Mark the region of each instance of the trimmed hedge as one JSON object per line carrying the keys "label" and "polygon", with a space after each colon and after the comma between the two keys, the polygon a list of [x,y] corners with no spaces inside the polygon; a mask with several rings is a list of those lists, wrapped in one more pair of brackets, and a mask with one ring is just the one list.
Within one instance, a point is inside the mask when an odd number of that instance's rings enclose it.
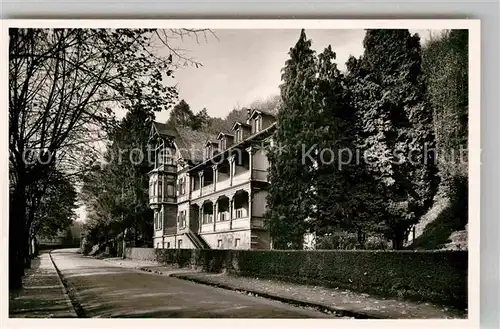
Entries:
{"label": "trimmed hedge", "polygon": [[397,297],[441,303],[461,308],[467,308],[468,251],[384,251],[360,250],[299,251],[207,250],[128,248],[126,255],[130,258],[139,258],[143,255],[148,255],[149,260],[154,255],[156,262],[183,267],[198,268],[208,272],[216,272],[227,271],[238,275],[279,280],[296,283],[327,286],[390,297]]}

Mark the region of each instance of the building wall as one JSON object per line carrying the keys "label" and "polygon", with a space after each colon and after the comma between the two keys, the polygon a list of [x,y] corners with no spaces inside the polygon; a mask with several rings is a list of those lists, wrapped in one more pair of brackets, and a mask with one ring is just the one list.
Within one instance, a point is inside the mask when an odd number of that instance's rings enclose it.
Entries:
{"label": "building wall", "polygon": [[[164,215],[162,219],[162,227],[160,228],[153,226],[154,231],[154,235],[153,236],[155,240],[154,241],[154,246],[156,246],[157,239],[160,238],[160,241],[164,231],[163,227],[165,224]],[[162,207],[161,205],[160,208],[156,209],[154,209],[154,218],[156,218],[156,216],[159,216],[161,207]]]}
{"label": "building wall", "polygon": [[155,238],[154,241],[154,247],[160,249],[175,249],[179,247],[179,239],[181,242],[180,249],[195,249],[195,247],[190,240],[185,234],[173,234],[175,235],[171,235],[160,238]]}
{"label": "building wall", "polygon": [[183,241],[180,247],[180,249],[195,249],[195,247],[191,242],[188,237],[184,234],[176,234],[178,235],[174,235],[165,237],[165,241],[164,246],[165,249],[172,249],[179,248],[179,241]]}
{"label": "building wall", "polygon": [[251,249],[258,250],[269,250],[270,248],[271,241],[269,232],[266,230],[252,230],[251,233],[251,240],[256,242],[252,244]]}
{"label": "building wall", "polygon": [[253,155],[253,168],[255,169],[264,170],[268,171],[267,170],[269,167],[269,162],[264,149],[259,149],[255,151]]}
{"label": "building wall", "polygon": [[[182,240],[181,248],[196,248],[185,234],[189,231],[191,221],[200,221],[201,231],[200,235],[213,249],[269,249],[269,234],[262,229],[263,217],[266,210],[266,202],[267,190],[254,190],[250,192],[254,183],[260,185],[267,180],[267,171],[269,163],[265,150],[255,148],[255,152],[242,152],[244,166],[236,166],[231,182],[228,174],[220,172],[216,186],[204,187],[201,194],[199,188],[199,181],[196,191],[192,191],[192,182],[199,180],[197,173],[187,173],[187,168],[181,164],[177,165],[177,173],[169,172],[163,181],[163,189],[173,179],[177,187],[183,178],[185,193],[181,194],[177,190],[175,202],[161,204],[163,211],[163,230],[155,231],[154,246],[161,248],[179,248],[178,241]],[[237,190],[246,190],[251,196],[251,203],[243,206],[245,212],[244,218],[221,221],[217,221],[214,215],[214,223],[203,225],[198,218],[199,213],[194,205],[201,206],[204,202],[209,200],[213,203],[221,196],[225,196],[232,200]],[[179,216],[182,211],[186,212],[185,226],[180,225]],[[263,115],[263,129],[273,122],[267,122],[267,117]],[[250,129],[244,128],[245,133],[244,138],[250,137]],[[163,202],[167,191],[163,190]],[[199,233],[198,228],[192,233]],[[238,238],[238,245],[234,244]],[[247,217],[251,213],[252,218]]]}
{"label": "building wall", "polygon": [[264,129],[268,128],[271,124],[275,122],[276,121],[272,118],[266,115],[262,115],[262,129]]}
{"label": "building wall", "polygon": [[[250,249],[250,230],[243,230],[241,231],[220,232],[208,233],[202,233],[201,236],[209,245],[213,249]],[[223,245],[220,248],[218,245],[220,239]],[[236,239],[239,239],[238,246],[235,246]]]}
{"label": "building wall", "polygon": [[268,194],[268,191],[264,190],[259,190],[261,191],[257,191],[253,192],[252,201],[252,216],[255,217],[263,217],[266,210],[267,203],[266,198]]}
{"label": "building wall", "polygon": [[164,222],[163,229],[164,234],[168,235],[171,234],[175,234],[177,230],[177,205],[173,204],[165,204],[161,207],[163,207]]}
{"label": "building wall", "polygon": [[163,244],[162,246],[163,237],[161,236],[155,236],[153,240],[153,247],[158,249],[161,248],[162,248]]}
{"label": "building wall", "polygon": [[184,233],[188,231],[189,231],[190,213],[190,205],[189,201],[188,201],[178,204],[177,211],[177,215],[179,219],[182,211],[186,211],[186,218],[185,225],[183,226],[182,227],[180,222],[178,222],[177,229],[177,233]]}

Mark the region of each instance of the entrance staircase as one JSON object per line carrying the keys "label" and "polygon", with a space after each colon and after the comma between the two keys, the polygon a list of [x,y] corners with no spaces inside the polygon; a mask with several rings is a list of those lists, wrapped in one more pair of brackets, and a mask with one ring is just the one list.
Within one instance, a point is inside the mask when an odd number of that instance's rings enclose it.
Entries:
{"label": "entrance staircase", "polygon": [[193,232],[190,229],[186,234],[185,232],[186,235],[190,240],[193,245],[198,249],[211,249],[207,242],[198,234]]}

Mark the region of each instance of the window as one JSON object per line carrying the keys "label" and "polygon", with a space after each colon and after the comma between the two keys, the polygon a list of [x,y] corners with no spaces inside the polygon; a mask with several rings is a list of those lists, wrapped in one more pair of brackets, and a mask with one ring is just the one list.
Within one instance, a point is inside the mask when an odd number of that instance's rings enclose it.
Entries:
{"label": "window", "polygon": [[243,212],[244,214],[244,209],[240,208],[241,209],[236,209],[236,218],[242,218],[244,217]]}
{"label": "window", "polygon": [[260,116],[258,116],[254,121],[255,132],[258,132],[262,130],[262,117]]}
{"label": "window", "polygon": [[158,198],[162,199],[163,194],[162,191],[163,193],[163,188],[162,181],[159,181],[158,184]]}
{"label": "window", "polygon": [[168,183],[167,186],[167,197],[174,197],[175,195],[175,187],[173,183]]}
{"label": "window", "polygon": [[221,150],[225,150],[226,148],[226,138],[224,137],[222,137],[220,141],[220,146]]}
{"label": "window", "polygon": [[182,228],[184,228],[186,225],[186,210],[179,212],[179,214],[177,218],[179,227]]}
{"label": "window", "polygon": [[205,158],[208,159],[212,157],[213,153],[213,149],[212,145],[208,145],[207,147],[206,145],[205,152]]}
{"label": "window", "polygon": [[226,219],[226,212],[221,212],[220,215],[220,221],[225,221]]}
{"label": "window", "polygon": [[239,142],[243,141],[243,130],[242,128],[238,128],[238,130],[236,132],[236,136],[237,142]]}
{"label": "window", "polygon": [[173,152],[168,151],[166,155],[165,156],[165,164],[169,165],[173,165],[174,163],[174,159],[171,153]]}
{"label": "window", "polygon": [[156,167],[158,167],[162,165],[164,161],[163,152],[160,150],[158,150],[155,156],[155,159]]}
{"label": "window", "polygon": [[179,179],[178,184],[177,190],[179,195],[184,195],[185,193],[185,178],[183,177]]}
{"label": "window", "polygon": [[163,210],[160,210],[158,218],[158,225],[159,229],[162,229],[163,219]]}
{"label": "window", "polygon": [[217,245],[218,248],[222,248],[222,241],[223,240],[219,239]]}
{"label": "window", "polygon": [[240,243],[240,239],[238,238],[235,239],[234,247],[239,247]]}
{"label": "window", "polygon": [[178,242],[178,248],[180,249],[182,246],[182,239],[179,239]]}

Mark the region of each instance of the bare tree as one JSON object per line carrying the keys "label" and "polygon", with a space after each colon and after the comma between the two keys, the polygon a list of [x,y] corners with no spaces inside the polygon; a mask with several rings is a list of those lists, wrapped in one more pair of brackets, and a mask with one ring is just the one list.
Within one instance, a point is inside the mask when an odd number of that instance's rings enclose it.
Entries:
{"label": "bare tree", "polygon": [[24,266],[29,265],[28,250],[29,231],[40,200],[44,194],[54,168],[67,172],[81,169],[82,157],[91,149],[92,143],[104,137],[101,128],[113,122],[113,109],[119,107],[126,109],[139,103],[153,110],[168,109],[176,99],[177,93],[175,86],[166,81],[179,66],[192,65],[197,66],[201,65],[171,45],[168,37],[196,37],[200,34],[206,35],[209,30],[104,29],[24,29],[12,28],[9,32],[9,147],[10,188],[9,253],[10,287],[19,287]]}

